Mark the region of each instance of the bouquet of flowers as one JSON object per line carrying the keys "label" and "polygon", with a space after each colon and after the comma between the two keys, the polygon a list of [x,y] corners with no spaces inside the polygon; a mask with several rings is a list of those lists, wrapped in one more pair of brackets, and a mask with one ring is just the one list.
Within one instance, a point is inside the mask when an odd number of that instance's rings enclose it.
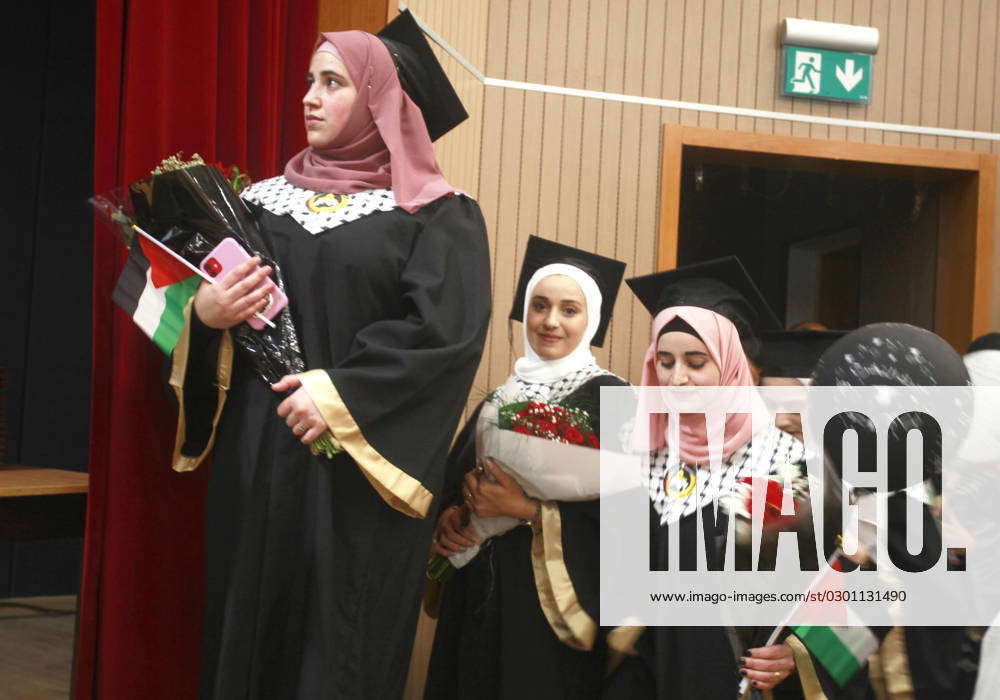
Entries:
{"label": "bouquet of flowers", "polygon": [[[223,168],[220,164],[207,164],[196,154],[187,162],[178,154],[163,160],[150,177],[93,197],[91,201],[100,219],[121,236],[130,253],[112,298],[168,356],[174,349],[183,325],[183,310],[201,283],[202,274],[198,266],[208,253],[225,238],[234,238],[249,254],[259,256],[263,264],[272,266],[275,284],[284,289],[282,272],[259,229],[254,215],[238,195],[251,181],[238,167]],[[243,322],[230,330],[236,344],[251,361],[259,376],[270,385],[285,375],[303,372],[305,368],[297,334],[288,306],[274,318],[274,323],[258,331]],[[328,430],[310,446],[313,453],[330,457],[343,449]]]}
{"label": "bouquet of flowers", "polygon": [[579,408],[529,401],[523,401],[507,404],[499,408],[498,428],[568,444],[583,445],[599,449],[599,438],[593,433],[589,414]]}
{"label": "bouquet of flowers", "polygon": [[[498,462],[517,482],[528,496],[544,500],[582,501],[599,498],[601,489],[599,439],[593,431],[591,419],[586,411],[568,404],[506,400],[514,388],[514,384],[506,384],[486,399],[476,426],[476,452],[480,459],[488,457]],[[472,513],[469,517],[469,527],[480,542],[508,531],[519,524],[519,519],[503,516],[481,518]],[[428,576],[435,580],[444,580],[475,557],[481,549],[477,545],[447,559],[435,554],[428,566]]]}

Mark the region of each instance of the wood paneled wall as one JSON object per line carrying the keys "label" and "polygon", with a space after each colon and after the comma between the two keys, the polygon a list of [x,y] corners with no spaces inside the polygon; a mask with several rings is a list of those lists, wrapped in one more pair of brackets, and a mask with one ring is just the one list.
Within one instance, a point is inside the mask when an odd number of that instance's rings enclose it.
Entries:
{"label": "wood paneled wall", "polygon": [[[880,122],[1000,132],[1000,53],[996,45],[1000,14],[995,0],[549,0],[411,0],[407,5],[488,77],[703,103]],[[476,387],[485,390],[503,381],[520,349],[520,326],[515,324],[513,349],[509,343],[507,319],[520,258],[528,235],[537,234],[626,260],[629,276],[652,272],[656,263],[661,127],[666,123],[823,139],[1000,153],[999,142],[800,123],[628,104],[483,86],[456,62],[447,57],[442,63],[458,85],[473,118],[439,143],[438,159],[455,184],[478,196],[489,225],[493,257],[494,320]],[[881,45],[875,61],[872,103],[867,106],[802,101],[778,96],[779,30],[785,16],[872,26],[881,31]],[[620,375],[636,380],[648,337],[648,316],[624,287],[617,303],[609,337],[598,359]],[[992,321],[1000,329],[1000,285],[995,284]],[[993,269],[1000,270],[999,245]]]}

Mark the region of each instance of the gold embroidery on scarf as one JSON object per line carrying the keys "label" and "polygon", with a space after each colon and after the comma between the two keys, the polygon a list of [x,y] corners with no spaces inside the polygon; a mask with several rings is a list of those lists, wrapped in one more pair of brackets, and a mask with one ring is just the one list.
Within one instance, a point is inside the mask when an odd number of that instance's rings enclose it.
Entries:
{"label": "gold embroidery on scarf", "polygon": [[349,199],[348,195],[329,193],[319,193],[308,199],[306,204],[308,209],[314,213],[330,213],[338,211],[348,205]]}

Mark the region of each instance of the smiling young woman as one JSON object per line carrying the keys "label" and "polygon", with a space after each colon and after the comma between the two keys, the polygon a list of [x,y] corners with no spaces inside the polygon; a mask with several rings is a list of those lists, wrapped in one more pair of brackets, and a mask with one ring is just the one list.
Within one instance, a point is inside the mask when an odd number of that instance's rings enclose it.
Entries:
{"label": "smiling young woman", "polygon": [[565,275],[551,275],[541,280],[534,288],[525,318],[525,327],[529,343],[538,355],[546,359],[558,359],[567,355],[579,345],[588,324],[587,306],[583,291],[573,279]]}
{"label": "smiling young woman", "polygon": [[[516,361],[513,375],[485,399],[461,431],[448,458],[449,489],[435,535],[433,553],[448,558],[479,545],[479,552],[446,582],[424,698],[586,698],[599,696],[605,669],[606,630],[598,630],[599,496],[569,502],[545,494],[530,499],[514,477],[482,447],[497,407],[523,404],[576,410],[585,417],[592,437],[600,435],[600,387],[622,385],[626,382],[598,366],[590,348],[602,344],[625,264],[532,236],[527,247],[511,316],[524,323],[524,356]],[[478,518],[505,519],[510,528],[481,543],[468,526],[470,512]],[[583,443],[583,436],[568,428],[561,439],[572,447]],[[523,458],[529,469],[540,469],[534,453]],[[553,467],[564,482],[576,478]],[[531,447],[527,441],[516,452],[522,456]]]}

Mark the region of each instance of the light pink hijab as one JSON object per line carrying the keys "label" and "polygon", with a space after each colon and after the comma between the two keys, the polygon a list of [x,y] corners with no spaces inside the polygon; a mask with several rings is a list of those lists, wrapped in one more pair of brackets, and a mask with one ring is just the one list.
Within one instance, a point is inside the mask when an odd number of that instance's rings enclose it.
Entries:
{"label": "light pink hijab", "polygon": [[320,192],[346,194],[372,189],[391,188],[398,205],[410,213],[455,190],[444,178],[437,163],[422,113],[402,88],[393,62],[387,48],[376,36],[360,31],[323,33],[317,43],[317,50],[327,42],[335,47],[359,93],[348,120],[332,147],[321,150],[308,147],[288,161],[284,175],[295,186]]}
{"label": "light pink hijab", "polygon": [[[692,327],[706,346],[711,358],[720,370],[720,386],[754,386],[753,376],[736,328],[728,319],[712,311],[700,307],[681,306],[664,309],[652,321],[651,343],[645,355],[642,374],[642,386],[655,386],[659,384],[656,373],[656,350],[661,330],[673,319],[680,318]],[[707,430],[703,416],[681,414],[679,430],[680,441],[679,456],[683,462],[693,465],[703,465],[709,462]],[[750,439],[752,428],[751,416],[747,413],[732,413],[726,418],[723,458],[729,457]],[[668,414],[653,412],[650,417],[649,450],[657,450],[667,444]]]}

